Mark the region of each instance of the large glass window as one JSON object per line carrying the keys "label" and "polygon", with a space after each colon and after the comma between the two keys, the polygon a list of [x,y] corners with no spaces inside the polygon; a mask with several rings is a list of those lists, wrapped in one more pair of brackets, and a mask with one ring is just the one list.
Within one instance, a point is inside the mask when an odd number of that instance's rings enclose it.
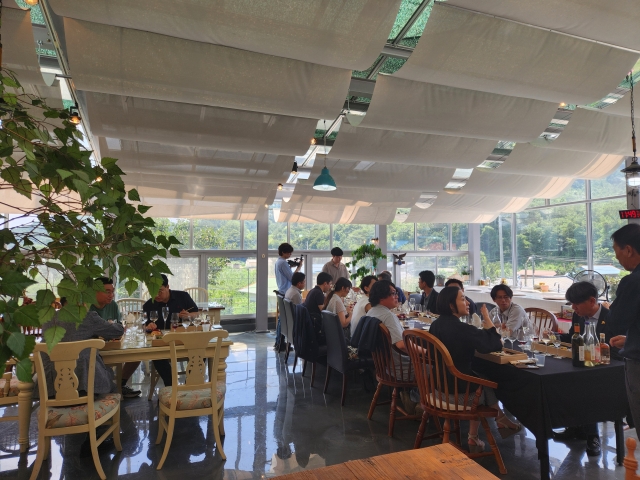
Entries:
{"label": "large glass window", "polygon": [[592,224],[593,246],[593,269],[604,275],[610,287],[610,297],[614,300],[616,290],[621,277],[620,275],[624,270],[617,261],[612,246],[612,241],[610,237],[613,232],[627,224],[627,221],[619,219],[618,210],[627,208],[626,199],[623,198],[592,203]]}
{"label": "large glass window", "polygon": [[[512,244],[511,237],[512,227],[510,214],[501,215],[492,222],[480,225],[481,237],[481,265],[482,269],[481,276],[484,278],[499,279],[504,278],[511,279],[512,275]],[[500,249],[500,239],[502,239],[502,253]]]}
{"label": "large glass window", "polygon": [[576,179],[568,190],[558,197],[550,200],[550,204],[556,204],[575,201],[586,200],[586,187],[585,180],[580,179]]}
{"label": "large glass window", "polygon": [[271,250],[277,250],[279,245],[282,243],[287,242],[287,223],[276,222],[273,215],[273,209],[270,208],[268,214],[268,230],[269,234],[268,239],[268,248]]}
{"label": "large glass window", "polygon": [[362,245],[370,242],[375,236],[375,225],[343,224],[335,224],[333,227],[333,245],[341,248],[346,251],[356,249]]}
{"label": "large glass window", "polygon": [[417,292],[418,290],[418,281],[419,273],[424,270],[432,270],[435,275],[437,261],[435,256],[420,256],[408,254],[405,258],[405,265],[400,267],[401,287],[404,291]]}
{"label": "large glass window", "polygon": [[395,221],[387,227],[387,242],[389,251],[406,251],[415,250],[415,234],[414,230],[415,224],[411,223],[400,223]]}
{"label": "large glass window", "polygon": [[468,274],[468,256],[437,256],[437,276],[445,280],[455,275],[466,277]]}
{"label": "large glass window", "polygon": [[211,250],[219,250],[224,249],[235,250],[241,248],[240,241],[241,235],[240,220],[217,220],[197,219],[193,221],[193,233],[194,249]]}
{"label": "large glass window", "polygon": [[295,250],[330,250],[330,224],[292,223],[289,225],[290,231],[290,241]]}
{"label": "large glass window", "polygon": [[191,249],[190,240],[190,221],[187,219],[165,218],[154,218],[155,226],[153,229],[155,235],[175,236],[182,244],[177,247],[179,249]]}
{"label": "large glass window", "polygon": [[246,220],[248,221],[244,221],[244,242],[243,249],[248,250],[253,250],[257,249],[257,221],[250,221]]}
{"label": "large glass window", "polygon": [[168,275],[169,285],[172,290],[183,290],[187,288],[199,286],[199,275],[200,257],[196,256],[190,257],[187,256],[183,257],[169,257],[166,262],[172,273],[172,275]]}
{"label": "large glass window", "polygon": [[467,222],[462,224],[451,224],[450,227],[452,230],[452,243],[450,247],[451,250],[468,250],[468,226]]}
{"label": "large glass window", "polygon": [[207,262],[207,284],[209,301],[219,303],[225,306],[224,315],[256,314],[256,257],[235,257],[231,258],[217,257],[208,257]]}
{"label": "large glass window", "polygon": [[417,249],[420,250],[449,250],[449,225],[433,223],[426,224],[416,223]]}
{"label": "large glass window", "polygon": [[626,195],[626,182],[625,175],[620,170],[625,167],[624,161],[620,166],[613,171],[608,177],[591,181],[591,198],[595,199],[620,195]]}

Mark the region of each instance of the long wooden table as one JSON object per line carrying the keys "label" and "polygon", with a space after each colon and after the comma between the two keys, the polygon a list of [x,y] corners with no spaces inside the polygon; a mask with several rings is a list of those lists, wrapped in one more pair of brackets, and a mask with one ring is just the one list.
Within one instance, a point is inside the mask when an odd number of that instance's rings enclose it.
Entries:
{"label": "long wooden table", "polygon": [[357,460],[331,466],[289,474],[279,477],[284,480],[318,480],[357,479],[368,480],[377,478],[394,479],[414,479],[447,480],[456,479],[497,480],[497,477],[492,474],[450,444],[441,444],[435,446],[389,454]]}
{"label": "long wooden table", "polygon": [[[169,345],[153,347],[149,344],[145,346],[130,346],[125,343],[122,349],[110,350],[104,350],[100,353],[106,365],[121,367],[123,363],[140,361],[170,359],[170,349]],[[19,432],[18,440],[21,452],[27,452],[29,447],[29,431],[33,397],[34,383],[28,382],[19,382],[18,404]],[[229,347],[234,343],[226,338],[222,343],[217,379],[226,382],[226,359],[229,354]],[[215,352],[215,343],[206,349],[207,355],[213,356]],[[184,350],[185,346],[177,345],[177,352]],[[120,381],[117,385],[120,389]]]}

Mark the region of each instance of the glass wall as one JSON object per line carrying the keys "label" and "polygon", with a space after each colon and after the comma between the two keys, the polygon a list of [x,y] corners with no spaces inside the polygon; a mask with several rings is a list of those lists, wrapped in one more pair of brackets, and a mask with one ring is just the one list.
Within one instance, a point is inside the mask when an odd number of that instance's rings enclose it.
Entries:
{"label": "glass wall", "polygon": [[416,228],[417,250],[449,250],[449,224],[416,224]]}
{"label": "glass wall", "polygon": [[290,235],[290,244],[297,250],[330,250],[330,224],[295,223],[289,223]]}
{"label": "glass wall", "polygon": [[233,257],[229,258],[211,257],[207,258],[207,285],[209,301],[221,304],[225,307],[224,315],[256,314],[256,256],[247,257]]}
{"label": "glass wall", "polygon": [[242,248],[240,243],[241,235],[241,221],[237,220],[215,220],[197,219],[193,221],[193,248],[197,250],[233,250]]}
{"label": "glass wall", "polygon": [[369,243],[375,236],[375,225],[342,224],[333,225],[333,246],[337,246],[341,248],[345,251],[353,250],[364,244]]}
{"label": "glass wall", "polygon": [[387,247],[389,251],[411,251],[416,249],[415,244],[415,224],[394,222],[387,227]]}
{"label": "glass wall", "polygon": [[503,214],[490,223],[482,224],[480,227],[481,239],[481,277],[496,280],[504,278],[508,279],[509,284],[513,285],[512,281],[512,215],[508,214]]}

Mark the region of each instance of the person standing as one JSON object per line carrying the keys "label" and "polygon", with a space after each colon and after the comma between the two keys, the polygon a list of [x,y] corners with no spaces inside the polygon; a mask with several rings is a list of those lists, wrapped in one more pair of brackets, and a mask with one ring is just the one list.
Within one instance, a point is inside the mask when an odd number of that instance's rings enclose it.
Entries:
{"label": "person standing", "polygon": [[[106,320],[110,323],[121,323],[121,314],[118,304],[114,301],[115,291],[113,280],[106,277],[100,277],[94,280],[103,283],[104,291],[96,291],[96,301],[89,307],[89,311],[96,312],[102,319]],[[141,396],[141,391],[133,389],[126,385],[128,381],[140,364],[140,360],[136,362],[128,362],[123,365],[121,386],[122,390],[122,394],[124,398],[135,398]]]}
{"label": "person standing", "polygon": [[612,234],[613,248],[618,261],[630,274],[621,279],[616,292],[616,298],[610,307],[610,321],[612,329],[617,332],[625,332],[625,334],[612,337],[610,343],[612,347],[621,348],[620,354],[625,358],[625,373],[628,399],[633,420],[636,427],[640,425],[640,224],[627,224]]}
{"label": "person standing", "polygon": [[[292,246],[288,243],[282,243],[278,248],[279,257],[275,264],[275,274],[278,291],[284,296],[292,284],[292,280],[293,272],[287,260],[291,257],[294,250]],[[299,264],[295,267],[295,272],[299,272],[303,264],[303,260],[301,257]]]}
{"label": "person standing", "polygon": [[434,288],[435,280],[435,275],[432,271],[426,270],[420,272],[418,282],[419,289],[423,292],[421,297],[420,304],[432,313],[438,313],[437,303],[438,293]]}
{"label": "person standing", "polygon": [[301,272],[295,272],[292,277],[292,285],[285,294],[285,299],[289,300],[293,305],[297,305],[302,304],[302,290],[304,290],[305,284],[305,274]]}
{"label": "person standing", "polygon": [[346,267],[342,262],[343,254],[343,250],[338,247],[334,247],[331,251],[332,259],[323,266],[322,272],[329,273],[332,277],[333,282],[335,285],[339,278],[344,278],[348,280],[350,279],[349,273]]}

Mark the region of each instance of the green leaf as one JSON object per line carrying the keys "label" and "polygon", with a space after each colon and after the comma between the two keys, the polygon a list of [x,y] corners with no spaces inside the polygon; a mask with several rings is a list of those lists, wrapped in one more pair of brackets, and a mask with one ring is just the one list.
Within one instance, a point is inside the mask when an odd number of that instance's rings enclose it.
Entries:
{"label": "green leaf", "polygon": [[88,183],[91,181],[89,175],[85,172],[81,170],[72,170],[72,172],[76,174],[80,179],[87,183]]}
{"label": "green leaf", "polygon": [[72,181],[74,185],[78,191],[82,196],[86,196],[89,192],[89,187],[88,183],[82,180],[75,178]]}
{"label": "green leaf", "polygon": [[49,184],[42,184],[39,188],[39,189],[45,197],[49,197],[51,194],[53,190],[52,186]]}
{"label": "green leaf", "polygon": [[117,162],[117,159],[109,157],[103,157],[101,161],[101,165],[108,171],[109,171],[109,169],[115,166]]}
{"label": "green leaf", "polygon": [[67,268],[71,267],[77,263],[77,257],[74,255],[70,253],[65,251],[60,255],[59,259],[62,264]]}
{"label": "green leaf", "polygon": [[[35,267],[29,270],[29,274],[34,280],[36,277],[39,273],[39,269]],[[27,241],[26,238],[23,242],[23,245],[27,245]],[[32,245],[32,242],[29,241],[28,243]]]}
{"label": "green leaf", "polygon": [[140,201],[140,197],[137,190],[135,189],[131,189],[128,193],[128,199],[131,201]]}
{"label": "green leaf", "polygon": [[138,211],[142,214],[144,214],[153,207],[149,206],[143,205],[138,205],[137,207]]}
{"label": "green leaf", "polygon": [[18,88],[19,86],[16,82],[15,80],[8,76],[2,76],[2,83],[7,86],[14,88]]}
{"label": "green leaf", "polygon": [[171,248],[169,251],[170,254],[175,257],[180,257],[180,253],[178,249],[174,248]]}
{"label": "green leaf", "polygon": [[26,326],[39,327],[40,324],[37,307],[35,303],[31,303],[33,304],[24,305],[17,309],[13,314],[13,318],[16,323],[21,326]]}
{"label": "green leaf", "polygon": [[63,180],[69,177],[73,176],[73,173],[69,171],[60,169],[56,169],[57,172]]}
{"label": "green leaf", "polygon": [[9,183],[15,186],[21,179],[21,170],[17,167],[8,167],[4,168],[0,174],[0,177]]}
{"label": "green leaf", "polygon": [[80,323],[84,317],[84,315],[81,316],[81,310],[82,310],[80,306],[68,303],[63,308],[58,311],[58,318],[60,321],[74,323]]}
{"label": "green leaf", "polygon": [[9,271],[4,273],[0,283],[0,291],[10,296],[20,296],[25,289],[31,285],[37,283],[23,274],[14,270]]}
{"label": "green leaf", "polygon": [[25,179],[19,179],[14,186],[14,190],[18,193],[30,199],[31,199],[31,196],[33,185],[29,180]]}
{"label": "green leaf", "polygon": [[50,353],[53,347],[58,343],[59,343],[66,333],[66,329],[56,325],[47,329],[43,333],[43,337],[47,346],[49,353]]}
{"label": "green leaf", "polygon": [[136,281],[132,280],[128,280],[125,284],[125,287],[129,295],[132,295],[138,287],[138,283]]}
{"label": "green leaf", "polygon": [[9,348],[13,351],[16,356],[20,357],[24,351],[25,343],[25,335],[19,332],[11,332],[8,336],[6,343]]}
{"label": "green leaf", "polygon": [[55,314],[56,312],[55,308],[53,306],[49,305],[48,307],[41,308],[38,312],[38,316],[39,324],[42,325],[51,320]]}
{"label": "green leaf", "polygon": [[54,302],[56,298],[54,294],[51,290],[48,289],[38,290],[36,297],[36,305],[41,308],[50,306]]}
{"label": "green leaf", "polygon": [[17,376],[19,381],[24,382],[33,382],[32,369],[32,361],[27,357],[19,361],[16,366],[16,370]]}

